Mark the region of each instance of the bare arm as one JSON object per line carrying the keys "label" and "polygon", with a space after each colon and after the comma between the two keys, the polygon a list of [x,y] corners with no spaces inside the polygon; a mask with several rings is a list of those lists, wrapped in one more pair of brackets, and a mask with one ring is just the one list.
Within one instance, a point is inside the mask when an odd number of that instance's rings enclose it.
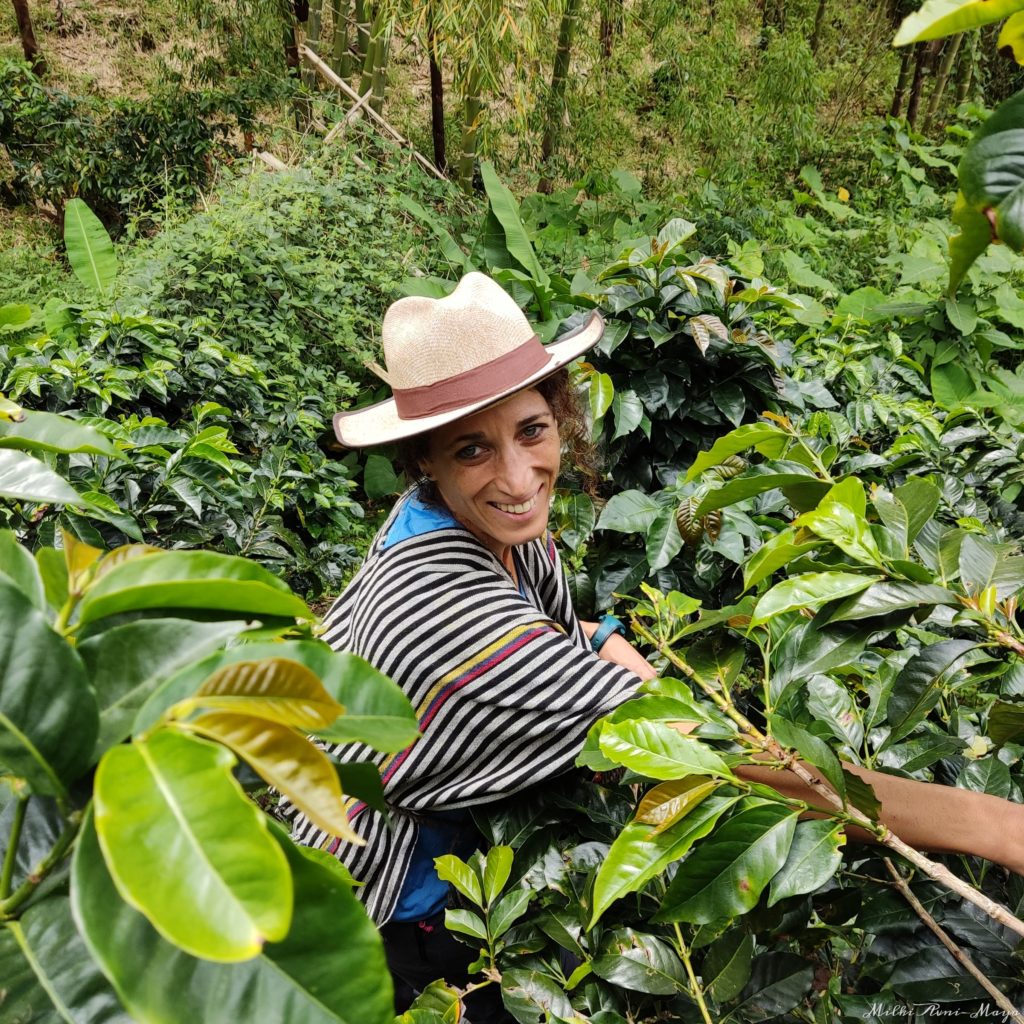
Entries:
{"label": "bare arm", "polygon": [[[633,648],[626,638],[617,633],[613,633],[603,644],[599,653],[600,658],[621,666],[631,671],[645,681],[656,678],[657,673],[647,660]],[[581,621],[581,625],[588,639],[592,638],[598,627],[598,623],[585,621]]]}

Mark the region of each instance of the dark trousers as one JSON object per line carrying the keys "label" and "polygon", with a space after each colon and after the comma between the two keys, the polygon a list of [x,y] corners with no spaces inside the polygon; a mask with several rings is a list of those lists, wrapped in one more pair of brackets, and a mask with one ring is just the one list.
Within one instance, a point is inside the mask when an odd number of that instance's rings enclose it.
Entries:
{"label": "dark trousers", "polygon": [[[396,1014],[401,1014],[409,1007],[416,995],[432,981],[441,979],[462,989],[472,982],[467,968],[476,958],[476,951],[456,939],[444,926],[444,912],[422,921],[389,923],[381,928],[388,965],[394,981]],[[465,1001],[467,1024],[514,1024],[514,1019],[504,1010],[498,984],[493,983],[468,995]],[[477,975],[476,982],[484,979]]]}

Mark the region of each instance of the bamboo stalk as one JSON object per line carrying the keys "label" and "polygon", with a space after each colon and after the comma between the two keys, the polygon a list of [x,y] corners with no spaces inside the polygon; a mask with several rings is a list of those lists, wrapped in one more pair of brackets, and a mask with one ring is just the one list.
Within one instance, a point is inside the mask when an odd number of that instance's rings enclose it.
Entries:
{"label": "bamboo stalk", "polygon": [[271,153],[264,151],[260,151],[255,154],[266,166],[275,171],[283,171],[288,169],[285,163]]}
{"label": "bamboo stalk", "polygon": [[469,73],[467,81],[467,94],[465,98],[464,119],[460,155],[458,166],[458,181],[463,190],[469,192],[472,188],[472,181],[475,167],[480,116],[482,109],[482,102],[480,94],[482,74],[475,69]]}
{"label": "bamboo stalk", "polygon": [[820,36],[824,23],[828,0],[818,0],[812,34],[810,40],[810,47],[812,55],[817,56],[818,50],[820,43]]}
{"label": "bamboo stalk", "polygon": [[[318,54],[320,50],[320,38],[322,22],[322,8],[323,0],[310,0],[305,41],[306,46]],[[316,83],[316,75],[312,69],[306,68],[303,77],[305,83],[308,88],[313,89]]]}
{"label": "bamboo stalk", "polygon": [[[378,113],[370,105],[364,108],[368,117],[385,135],[402,146],[410,148],[413,158],[427,171],[442,180],[447,180],[446,175],[413,147],[409,141],[403,136]],[[357,102],[361,100],[360,95],[313,52],[304,46],[299,48],[302,57],[311,63],[321,76],[350,99]]]}
{"label": "bamboo stalk", "polygon": [[947,42],[935,79],[926,114],[925,123],[930,126],[937,114],[940,102],[945,91],[951,70],[964,38],[965,33],[959,33]]}
{"label": "bamboo stalk", "polygon": [[429,56],[429,64],[431,95],[431,127],[434,162],[439,169],[445,172],[447,163],[445,126],[444,121],[444,90],[434,22],[433,5],[428,5],[427,41]]}
{"label": "bamboo stalk", "polygon": [[874,836],[879,843],[898,853],[931,879],[975,905],[1001,924],[1024,938],[1024,923],[1007,909],[958,878],[942,865],[931,860],[901,840],[884,825],[872,821],[852,804],[846,805],[840,796],[825,781],[814,776],[806,766],[792,756],[773,738],[762,733],[719,692],[704,684],[689,665],[672,649],[653,635],[647,627],[634,618],[631,624],[635,635],[648,642],[671,663],[701,688],[756,746],[776,760],[785,763],[786,769],[794,774],[812,791]]}
{"label": "bamboo stalk", "polygon": [[334,71],[341,77],[347,79],[351,72],[351,55],[349,51],[348,18],[350,0],[334,0],[332,8],[333,16],[332,57],[331,65]]}
{"label": "bamboo stalk", "polygon": [[39,48],[34,32],[28,0],[12,0],[20,39],[25,58],[32,66],[33,72],[39,77],[44,76],[48,70],[47,63]]}
{"label": "bamboo stalk", "polygon": [[564,95],[570,62],[572,41],[578,12],[579,0],[566,0],[564,11],[560,23],[558,39],[545,117],[545,124],[541,147],[541,165],[545,168],[538,187],[540,192],[548,194],[551,190],[551,183],[546,171],[546,166],[554,152],[557,133],[560,129],[564,112]]}
{"label": "bamboo stalk", "polygon": [[912,47],[906,46],[903,50],[899,72],[890,109],[890,116],[897,119],[902,111],[913,63],[914,51]]}
{"label": "bamboo stalk", "polygon": [[1008,999],[973,962],[929,913],[912,891],[904,876],[898,871],[889,858],[884,858],[884,862],[898,889],[923,922],[936,936],[955,959],[989,994],[1004,1013],[1006,1019],[1011,1020],[1018,1024],[1024,1024],[1024,1016],[1012,1005]]}

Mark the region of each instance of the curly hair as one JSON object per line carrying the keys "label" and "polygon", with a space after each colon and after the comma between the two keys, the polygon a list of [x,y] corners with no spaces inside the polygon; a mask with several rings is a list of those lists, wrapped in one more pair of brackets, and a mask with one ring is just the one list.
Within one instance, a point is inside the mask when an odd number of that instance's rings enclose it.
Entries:
{"label": "curly hair", "polygon": [[[534,387],[546,400],[557,423],[563,449],[562,472],[577,471],[584,490],[593,495],[600,480],[597,450],[590,437],[590,427],[578,394],[570,385],[568,370],[564,367],[537,383]],[[429,432],[399,442],[397,463],[408,480],[417,483],[419,499],[434,505],[443,506],[443,502],[435,484],[423,475],[421,463],[428,456],[431,436]]]}

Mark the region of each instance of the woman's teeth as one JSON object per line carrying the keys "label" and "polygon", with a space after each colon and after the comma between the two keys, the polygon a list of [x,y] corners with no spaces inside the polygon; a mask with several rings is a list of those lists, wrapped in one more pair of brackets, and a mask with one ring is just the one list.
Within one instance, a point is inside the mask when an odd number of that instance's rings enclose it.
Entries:
{"label": "woman's teeth", "polygon": [[504,504],[496,502],[490,503],[500,510],[509,513],[522,514],[533,510],[536,504],[536,498],[532,498],[529,502],[520,504]]}

